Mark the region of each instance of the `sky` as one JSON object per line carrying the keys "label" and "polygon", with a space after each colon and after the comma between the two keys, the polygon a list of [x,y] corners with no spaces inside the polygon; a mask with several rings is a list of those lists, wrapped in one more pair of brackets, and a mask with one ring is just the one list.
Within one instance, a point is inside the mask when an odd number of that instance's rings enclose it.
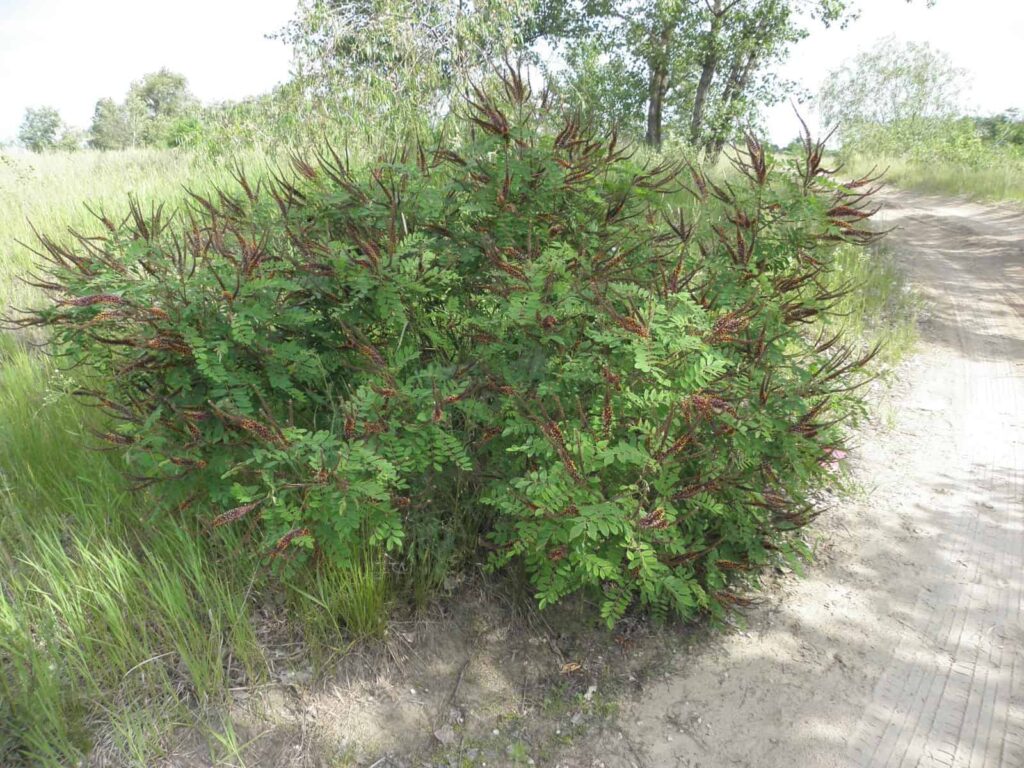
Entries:
{"label": "sky", "polygon": [[266,39],[266,35],[281,29],[294,14],[296,0],[141,0],[0,0],[0,142],[15,137],[27,107],[55,106],[67,123],[80,128],[89,127],[96,101],[104,96],[122,101],[132,81],[163,66],[187,76],[192,92],[204,102],[239,98],[264,92],[288,78],[291,53],[282,41]]}
{"label": "sky", "polygon": [[[844,61],[869,48],[879,40],[891,35],[902,41],[924,42],[949,54],[954,65],[967,70],[969,87],[965,89],[964,111],[971,114],[995,114],[1012,107],[1024,109],[1024,68],[1020,64],[1024,38],[1024,0],[938,0],[934,7],[928,8],[923,0],[908,4],[903,0],[857,0],[862,15],[845,29],[827,29],[812,24],[810,36],[795,46],[787,63],[778,70],[779,74],[798,83],[813,94],[818,92],[829,70],[838,68]],[[772,141],[783,145],[799,133],[799,125],[789,102],[765,111],[765,125]],[[813,130],[820,130],[811,104],[798,107]]]}
{"label": "sky", "polygon": [[[175,0],[171,4],[130,0],[0,0],[0,142],[14,139],[26,108],[44,105],[57,107],[67,123],[82,128],[89,126],[96,101],[104,96],[122,100],[132,80],[163,67],[185,74],[195,95],[205,102],[239,98],[264,92],[288,78],[291,51],[281,42],[265,36],[282,28],[294,12],[296,0]],[[925,0],[857,0],[863,14],[845,29],[812,28],[812,35],[797,45],[779,74],[816,93],[826,72],[885,36],[928,43],[951,54],[954,64],[967,70],[971,79],[966,110],[992,114],[1011,107],[1024,108],[1024,70],[1019,63],[1024,40],[1024,0],[939,0],[934,8],[925,8]],[[765,123],[771,140],[783,144],[796,135],[798,126],[791,107],[786,104],[765,111]],[[801,112],[816,126],[813,109],[802,105]]]}

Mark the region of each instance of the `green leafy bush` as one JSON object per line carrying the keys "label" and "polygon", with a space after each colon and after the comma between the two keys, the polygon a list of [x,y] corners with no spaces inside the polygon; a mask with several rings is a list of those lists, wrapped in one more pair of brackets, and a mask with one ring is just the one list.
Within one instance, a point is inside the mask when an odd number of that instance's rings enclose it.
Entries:
{"label": "green leafy bush", "polygon": [[802,167],[778,174],[752,139],[737,162],[738,180],[719,185],[685,163],[636,164],[613,134],[600,135],[532,93],[517,73],[510,71],[494,94],[476,90],[464,104],[465,140],[412,145],[359,169],[330,150],[256,186],[239,175],[239,190],[201,198],[173,217],[138,209],[120,224],[104,219],[108,234],[66,245],[41,237],[46,272],[38,281],[56,300],[20,321],[48,327],[61,360],[81,373],[82,393],[116,421],[106,440],[125,448],[125,463],[140,485],[157,484],[168,513],[245,527],[271,558],[294,566],[313,557],[347,569],[370,547],[436,565],[423,551],[451,534],[449,522],[459,516],[464,542],[485,537],[493,566],[523,561],[542,607],[584,588],[601,596],[602,615],[611,625],[634,603],[687,616],[732,602],[730,576],[803,551],[795,531],[815,515],[814,495],[858,401],[850,393],[862,380],[863,357],[813,328],[839,296],[825,286],[835,241],[869,239],[860,228],[868,182],[839,187],[820,166],[822,147],[808,141]]}

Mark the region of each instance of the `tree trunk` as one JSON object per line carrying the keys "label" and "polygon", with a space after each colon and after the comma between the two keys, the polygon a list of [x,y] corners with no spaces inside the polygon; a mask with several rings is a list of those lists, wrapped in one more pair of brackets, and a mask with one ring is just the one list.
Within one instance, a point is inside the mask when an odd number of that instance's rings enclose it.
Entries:
{"label": "tree trunk", "polygon": [[660,148],[662,141],[663,108],[667,82],[667,72],[664,66],[653,68],[650,76],[649,97],[647,116],[647,128],[645,140],[648,145],[654,148]]}
{"label": "tree trunk", "polygon": [[716,126],[713,136],[709,138],[705,148],[707,160],[711,163],[716,162],[728,140],[728,132],[734,117],[733,109],[736,102],[745,93],[757,62],[757,53],[752,51],[746,57],[745,62],[734,62],[723,96],[723,124]]}
{"label": "tree trunk", "polygon": [[662,28],[648,64],[650,72],[649,83],[649,94],[647,114],[647,128],[645,140],[648,145],[654,148],[660,148],[662,141],[662,131],[664,104],[669,82],[668,59],[669,47],[671,43],[671,28],[666,24]]}
{"label": "tree trunk", "polygon": [[718,66],[718,42],[717,38],[721,28],[722,17],[724,13],[721,0],[715,0],[712,10],[712,18],[707,40],[701,72],[694,100],[690,125],[690,141],[695,147],[699,144],[703,133],[705,108],[709,91],[713,82]]}

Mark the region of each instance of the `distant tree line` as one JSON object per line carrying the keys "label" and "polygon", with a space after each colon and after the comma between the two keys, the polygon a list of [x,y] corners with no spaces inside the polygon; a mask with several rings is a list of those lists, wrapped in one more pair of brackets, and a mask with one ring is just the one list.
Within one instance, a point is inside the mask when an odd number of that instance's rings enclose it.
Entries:
{"label": "distant tree line", "polygon": [[[784,59],[793,43],[810,33],[811,23],[842,24],[854,16],[854,0],[475,0],[301,0],[294,18],[278,35],[294,52],[294,79],[270,94],[241,102],[203,107],[189,94],[185,77],[166,70],[150,74],[133,84],[122,102],[105,97],[97,103],[92,124],[82,139],[90,148],[103,149],[204,143],[215,150],[243,143],[296,143],[329,133],[366,129],[379,141],[400,132],[443,127],[469,86],[486,80],[505,56],[533,63],[569,104],[596,124],[659,149],[668,138],[711,156],[757,120],[758,106],[782,99],[792,86],[772,75],[773,65]],[[75,135],[61,127],[26,120],[21,142],[34,150],[73,146]]]}
{"label": "distant tree line", "polygon": [[[266,94],[236,102],[201,105],[190,92],[185,76],[163,69],[133,82],[123,100],[99,99],[89,129],[81,134],[65,125],[55,110],[45,107],[29,110],[18,138],[33,151],[87,147],[104,150],[149,146],[196,146],[218,154],[245,147],[300,146],[328,135],[361,136],[380,145],[397,134],[452,128],[452,112],[472,86],[487,81],[503,57],[531,63],[567,106],[584,114],[591,123],[657,149],[668,141],[712,159],[746,130],[757,127],[759,110],[790,95],[794,86],[773,74],[795,44],[817,25],[845,25],[857,17],[855,0],[477,0],[300,0],[293,20],[276,35],[293,49],[293,78]],[[840,121],[845,138],[881,123],[910,123],[948,117],[957,80],[945,55],[922,46],[897,51],[891,40],[832,76],[821,101],[826,122]],[[1019,143],[1023,131],[1019,114],[977,119],[977,131],[993,142]],[[888,86],[893,80],[909,90],[900,93]]]}
{"label": "distant tree line", "polygon": [[162,68],[132,83],[123,101],[118,102],[111,98],[101,98],[96,104],[91,125],[84,133],[68,126],[55,108],[48,106],[27,109],[18,134],[19,143],[33,152],[79,149],[84,145],[94,149],[107,150],[157,146],[176,146],[191,143],[202,128],[202,108],[189,90],[186,76]]}
{"label": "distant tree line", "polygon": [[954,65],[949,55],[924,44],[888,38],[879,42],[870,50],[857,55],[829,74],[819,96],[819,107],[823,123],[837,127],[839,140],[845,151],[894,157],[909,156],[941,162],[978,163],[989,157],[993,151],[1024,153],[1024,117],[1018,109],[1009,109],[995,116],[971,117],[962,115],[961,95],[967,88],[966,73]]}

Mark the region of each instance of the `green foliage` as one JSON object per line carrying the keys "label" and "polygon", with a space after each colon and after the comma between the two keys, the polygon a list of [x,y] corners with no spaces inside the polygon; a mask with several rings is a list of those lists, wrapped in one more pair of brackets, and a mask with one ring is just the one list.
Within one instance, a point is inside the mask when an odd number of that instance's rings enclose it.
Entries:
{"label": "green foliage", "polygon": [[168,124],[164,139],[168,147],[191,147],[199,145],[203,141],[204,132],[201,120],[195,116],[184,116],[175,119]]}
{"label": "green foliage", "polygon": [[996,146],[1011,146],[1024,149],[1024,116],[1019,109],[1010,109],[1003,113],[990,117],[975,118],[975,123],[984,140]]}
{"label": "green foliage", "polygon": [[1017,128],[1022,124],[1004,116],[986,118],[923,119],[882,124],[866,124],[859,127],[855,140],[847,141],[842,150],[843,160],[853,169],[885,168],[887,179],[898,185],[941,194],[964,194],[977,198],[995,200],[1024,200],[1024,146],[1015,142]]}
{"label": "green foliage", "polygon": [[89,146],[94,149],[105,150],[123,149],[133,144],[126,114],[122,107],[115,103],[113,99],[103,98],[98,101],[95,108],[92,124],[89,130]]}
{"label": "green foliage", "polygon": [[882,157],[906,156],[916,162],[948,164],[971,164],[983,161],[988,150],[971,118],[947,119],[934,118],[892,122],[887,124],[860,124],[855,137],[847,135],[848,141],[843,148],[843,153],[869,152]]}
{"label": "green foliage", "polygon": [[491,64],[509,51],[523,50],[523,34],[531,15],[534,0],[482,0],[472,3],[449,0],[301,0],[294,18],[279,35],[293,49],[295,78],[291,85],[305,97],[291,102],[298,115],[323,133],[341,130],[348,134],[365,129],[393,140],[413,128],[435,127],[448,117],[450,109],[468,83],[491,69]]}
{"label": "green foliage", "polygon": [[40,155],[0,155],[0,249],[5,255],[0,261],[0,315],[6,314],[11,306],[24,306],[35,301],[38,292],[21,279],[33,265],[34,255],[18,243],[33,240],[33,224],[43,225],[51,231],[75,230],[86,235],[100,234],[105,228],[88,209],[124,212],[126,190],[144,203],[159,202],[176,205],[186,196],[183,187],[187,186],[195,191],[206,192],[231,181],[231,167],[239,164],[253,168],[264,168],[267,156],[236,152],[231,163],[201,153],[171,150],[139,149],[114,153],[86,152],[77,153],[47,152]]}
{"label": "green foliage", "polygon": [[889,128],[907,146],[934,131],[934,127],[956,114],[964,81],[964,71],[954,67],[948,54],[934,49],[927,44],[900,42],[891,37],[883,40],[870,51],[861,53],[828,76],[819,96],[820,110],[824,123],[838,125],[844,145],[870,145],[880,125]]}
{"label": "green foliage", "polygon": [[201,135],[198,142],[192,145],[207,155],[233,157],[236,153],[256,148],[272,156],[283,147],[294,151],[307,148],[315,141],[322,141],[327,133],[322,124],[310,118],[308,110],[311,105],[307,104],[299,87],[293,81],[276,87],[269,93],[236,102],[224,102],[206,106],[200,113]]}
{"label": "green foliage", "polygon": [[108,150],[152,146],[169,147],[196,144],[201,134],[197,103],[189,91],[185,76],[165,69],[147,74],[131,85],[123,103],[119,105],[111,98],[100,99],[95,107],[92,125],[89,130],[89,145],[94,149]]}
{"label": "green foliage", "polygon": [[[544,0],[540,4],[535,18],[536,34],[563,48],[570,67],[566,80],[577,88],[584,103],[599,103],[613,92],[623,99],[606,117],[618,116],[634,118],[620,125],[626,132],[644,137],[649,145],[660,148],[667,132],[714,157],[756,117],[756,106],[778,100],[786,88],[770,75],[770,66],[784,59],[791,45],[806,36],[804,9],[826,25],[848,19],[850,12],[848,0],[813,0],[807,3],[790,0],[708,0],[704,2],[681,2],[677,0],[642,0],[630,2]],[[591,52],[601,51],[597,62]]]}
{"label": "green foliage", "polygon": [[731,604],[734,577],[781,558],[794,563],[805,550],[794,532],[816,514],[813,493],[860,402],[851,394],[866,360],[833,336],[807,332],[843,293],[827,286],[835,241],[871,239],[860,228],[866,182],[840,187],[821,169],[821,147],[808,142],[798,171],[776,174],[758,143],[749,140],[735,183],[719,187],[698,170],[669,162],[637,165],[612,134],[598,134],[569,116],[553,131],[552,101],[534,97],[515,70],[504,76],[499,97],[476,91],[464,107],[462,143],[415,144],[358,169],[330,150],[263,185],[238,177],[238,191],[200,197],[176,217],[134,206],[125,223],[102,220],[107,234],[67,246],[43,236],[39,253],[48,265],[38,284],[56,299],[20,322],[48,327],[63,364],[88,373],[80,393],[116,421],[104,439],[124,448],[130,473],[140,485],[157,484],[168,511],[199,525],[240,527],[285,571],[311,560],[357,570],[370,550],[401,560],[406,539],[423,543],[451,529],[453,510],[472,519],[459,525],[463,539],[490,538],[493,568],[522,561],[543,607],[583,589],[600,595],[602,617],[611,625],[633,604],[686,616]]}
{"label": "green foliage", "polygon": [[606,130],[617,129],[625,135],[642,136],[645,108],[643,74],[620,56],[608,56],[604,41],[593,35],[575,42],[564,51],[568,70],[561,77],[561,87],[589,122]]}
{"label": "green foliage", "polygon": [[26,110],[24,119],[19,129],[18,138],[19,142],[28,149],[34,152],[39,152],[56,148],[60,139],[64,124],[57,110],[51,107],[30,108]]}
{"label": "green foliage", "polygon": [[142,79],[132,84],[129,90],[129,98],[137,98],[142,102],[151,118],[156,119],[178,117],[192,105],[193,98],[188,90],[187,77],[164,68],[158,71],[144,75]]}

